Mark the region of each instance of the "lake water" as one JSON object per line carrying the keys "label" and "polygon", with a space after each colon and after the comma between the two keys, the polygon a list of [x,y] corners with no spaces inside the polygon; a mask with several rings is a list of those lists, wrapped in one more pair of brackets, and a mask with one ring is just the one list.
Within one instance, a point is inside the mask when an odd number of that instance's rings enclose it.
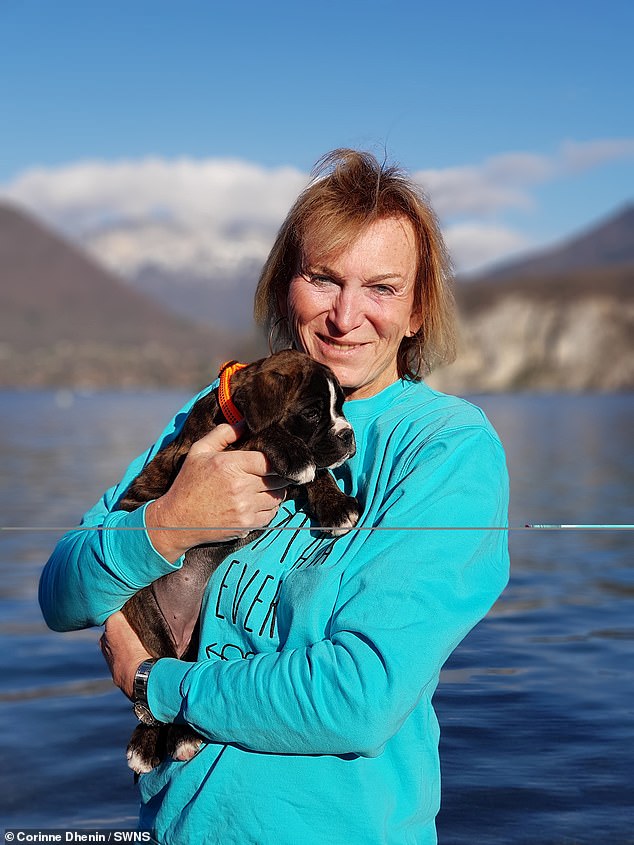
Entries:
{"label": "lake water", "polygon": [[[440,845],[625,845],[634,841],[634,531],[524,531],[511,531],[512,574],[510,585],[485,622],[471,633],[446,665],[435,701],[442,726],[443,806],[438,823]],[[143,449],[187,397],[179,392],[76,395],[68,392],[0,392],[0,525],[34,527],[31,531],[0,531],[0,827],[135,827],[137,794],[123,754],[134,720],[122,695],[112,687],[97,647],[98,631],[59,634],[48,632],[40,617],[36,596],[39,573],[60,531],[39,531],[34,528],[72,526],[107,486],[117,480],[128,460]],[[634,395],[598,397],[524,396],[473,397],[488,413],[506,445],[512,484],[511,526],[533,523],[634,523]]]}

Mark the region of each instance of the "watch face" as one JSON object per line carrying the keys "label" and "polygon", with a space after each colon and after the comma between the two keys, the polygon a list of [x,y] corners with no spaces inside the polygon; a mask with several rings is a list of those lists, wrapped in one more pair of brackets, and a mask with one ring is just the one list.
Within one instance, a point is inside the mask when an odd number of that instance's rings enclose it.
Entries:
{"label": "watch face", "polygon": [[134,712],[139,721],[148,726],[156,726],[162,724],[156,720],[149,709],[144,703],[138,701],[134,703]]}

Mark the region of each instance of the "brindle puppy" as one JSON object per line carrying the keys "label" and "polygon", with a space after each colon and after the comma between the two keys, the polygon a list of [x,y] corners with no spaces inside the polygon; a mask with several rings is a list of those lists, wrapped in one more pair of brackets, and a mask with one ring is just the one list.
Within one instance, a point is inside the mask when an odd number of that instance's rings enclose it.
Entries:
{"label": "brindle puppy", "polygon": [[[231,399],[245,419],[245,432],[236,448],[263,451],[274,473],[295,483],[287,488],[287,498],[295,498],[315,521],[334,535],[343,534],[356,525],[359,515],[357,500],[341,492],[328,470],[340,465],[355,452],[354,434],[343,414],[344,395],[332,371],[303,353],[286,350],[236,371],[231,380]],[[186,553],[182,568],[162,577],[133,596],[123,608],[123,612],[149,653],[155,656],[196,660],[198,645],[197,623],[203,595],[211,574],[226,557],[260,535],[262,531],[252,531],[246,537],[223,543],[210,543],[192,548]],[[173,482],[192,444],[224,420],[215,390],[198,400],[191,410],[179,435],[158,453],[127,490],[117,507],[129,511],[165,493]],[[167,752],[177,759],[190,759],[199,746],[200,737],[188,726],[159,727],[139,724],[132,735],[127,752],[129,766],[138,773],[150,771]]]}

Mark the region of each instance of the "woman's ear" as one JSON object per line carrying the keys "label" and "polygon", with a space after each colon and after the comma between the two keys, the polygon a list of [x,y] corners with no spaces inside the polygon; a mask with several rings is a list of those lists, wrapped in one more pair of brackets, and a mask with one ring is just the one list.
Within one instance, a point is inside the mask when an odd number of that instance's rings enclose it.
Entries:
{"label": "woman's ear", "polygon": [[288,287],[284,290],[278,290],[276,298],[277,304],[277,309],[279,317],[288,318]]}
{"label": "woman's ear", "polygon": [[406,337],[412,337],[416,335],[419,331],[422,326],[423,322],[422,315],[418,312],[413,312],[410,316],[408,331],[406,333]]}

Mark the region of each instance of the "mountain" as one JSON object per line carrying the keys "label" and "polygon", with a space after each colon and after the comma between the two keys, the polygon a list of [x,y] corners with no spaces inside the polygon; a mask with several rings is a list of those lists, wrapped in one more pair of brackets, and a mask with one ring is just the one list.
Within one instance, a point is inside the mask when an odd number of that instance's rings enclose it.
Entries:
{"label": "mountain", "polygon": [[2,202],[0,212],[0,383],[4,386],[24,385],[31,386],[66,384],[90,387],[152,385],[193,385],[209,382],[221,358],[235,355],[237,338],[222,331],[200,326],[177,316],[99,265],[81,250],[44,226],[21,209]]}
{"label": "mountain", "polygon": [[548,274],[541,277],[482,281],[459,286],[456,292],[460,318],[460,353],[455,363],[434,373],[430,379],[432,386],[450,392],[463,393],[513,391],[587,392],[630,391],[634,390],[634,264],[609,268]]}
{"label": "mountain", "polygon": [[475,281],[484,280],[500,280],[546,276],[552,274],[560,274],[575,270],[610,267],[621,265],[634,264],[634,204],[629,204],[619,211],[582,232],[549,249],[539,251],[519,259],[499,265],[473,278]]}
{"label": "mountain", "polygon": [[137,290],[158,302],[170,311],[199,324],[207,319],[209,314],[218,314],[221,302],[222,324],[225,330],[244,333],[252,323],[253,295],[261,264],[247,267],[243,264],[231,271],[225,270],[221,275],[176,271],[154,265],[145,264],[130,279],[130,284]]}
{"label": "mountain", "polygon": [[630,205],[560,245],[493,269],[488,274],[456,284],[456,297],[460,318],[460,353],[454,364],[433,374],[429,382],[441,389],[457,393],[531,390],[536,391],[627,391],[634,390],[634,205]]}
{"label": "mountain", "polygon": [[[251,314],[251,292],[238,284],[216,291],[209,301],[197,300],[199,313],[213,314],[221,328],[213,328],[190,321],[107,270],[87,254],[15,207],[0,204],[0,386],[64,385],[93,387],[118,386],[197,386],[211,380],[221,360],[236,357],[249,361],[264,354],[263,342],[248,326],[241,332],[234,327],[240,302],[246,316]],[[458,393],[524,390],[555,391],[621,391],[634,389],[634,260],[632,256],[634,208],[630,207],[560,247],[505,266],[484,277],[455,285],[460,319],[460,353],[456,363],[433,374],[429,380],[433,387]],[[164,300],[169,301],[170,278],[162,279]],[[186,286],[177,289],[182,300],[188,295]]]}
{"label": "mountain", "polygon": [[166,219],[122,220],[95,227],[81,234],[81,245],[102,265],[123,276],[132,286],[181,316],[198,323],[219,312],[218,302],[222,302],[222,325],[228,330],[242,332],[249,330],[252,325],[252,309],[253,295],[259,274],[275,236],[275,231],[265,226],[233,225],[220,229],[211,225],[207,227]]}

